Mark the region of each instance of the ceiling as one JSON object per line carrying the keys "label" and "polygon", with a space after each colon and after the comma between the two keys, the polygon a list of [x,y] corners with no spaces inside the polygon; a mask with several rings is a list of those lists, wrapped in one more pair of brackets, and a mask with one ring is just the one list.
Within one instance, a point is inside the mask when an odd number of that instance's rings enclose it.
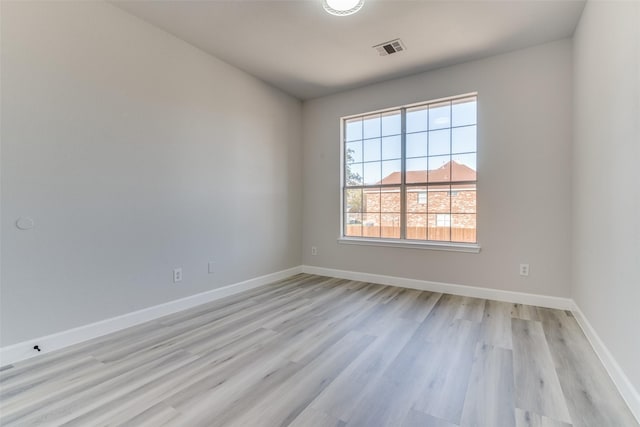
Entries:
{"label": "ceiling", "polygon": [[[309,99],[372,83],[514,50],[572,36],[584,6],[583,0],[439,1],[367,0],[360,13],[345,17],[331,16],[324,11],[320,0],[277,1],[215,0],[206,1],[168,0],[161,1],[115,0],[113,4],[171,33],[180,38],[300,99]],[[371,46],[400,37],[408,50],[388,56],[380,56]]]}

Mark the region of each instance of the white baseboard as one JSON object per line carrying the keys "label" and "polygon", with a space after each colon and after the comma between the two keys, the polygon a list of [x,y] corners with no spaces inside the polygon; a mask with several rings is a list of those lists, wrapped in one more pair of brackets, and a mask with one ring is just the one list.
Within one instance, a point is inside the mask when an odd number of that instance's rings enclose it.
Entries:
{"label": "white baseboard", "polygon": [[[0,366],[4,366],[82,342],[155,319],[180,311],[219,299],[244,291],[256,288],[291,276],[302,272],[302,266],[292,268],[280,271],[190,296],[122,315],[56,333],[0,348]],[[43,351],[37,353],[32,347],[37,343]]]}
{"label": "white baseboard", "polygon": [[571,310],[574,306],[573,300],[566,298],[501,290],[496,289],[430,281],[350,271],[303,265],[301,270],[306,273],[386,285],[396,286],[420,290],[443,293],[515,303],[566,310]]}
{"label": "white baseboard", "polygon": [[600,338],[579,307],[575,304],[573,310],[574,316],[609,375],[633,414],[640,424],[640,394],[628,378],[613,356]]}

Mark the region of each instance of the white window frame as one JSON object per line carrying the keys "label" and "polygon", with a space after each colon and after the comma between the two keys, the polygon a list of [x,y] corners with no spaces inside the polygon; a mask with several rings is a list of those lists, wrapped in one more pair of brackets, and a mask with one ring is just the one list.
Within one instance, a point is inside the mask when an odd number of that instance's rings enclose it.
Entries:
{"label": "white window frame", "polygon": [[[476,97],[478,100],[478,92],[474,92],[422,102],[410,104],[363,113],[340,117],[340,135],[339,139],[340,157],[340,173],[339,188],[340,200],[339,207],[340,211],[339,215],[340,221],[338,243],[349,245],[358,245],[437,250],[473,253],[479,253],[481,249],[479,231],[477,226],[478,222],[478,213],[476,209],[476,243],[468,243],[444,241],[398,239],[363,237],[353,237],[345,236],[344,188],[345,170],[344,124],[349,119],[374,114],[378,114],[403,109],[421,106],[427,104],[433,104],[468,97]],[[479,191],[478,184],[479,181],[476,174],[476,191]],[[403,128],[403,138],[405,138],[405,132]],[[477,120],[476,122],[477,129],[479,127]],[[478,153],[478,147],[475,152]]]}

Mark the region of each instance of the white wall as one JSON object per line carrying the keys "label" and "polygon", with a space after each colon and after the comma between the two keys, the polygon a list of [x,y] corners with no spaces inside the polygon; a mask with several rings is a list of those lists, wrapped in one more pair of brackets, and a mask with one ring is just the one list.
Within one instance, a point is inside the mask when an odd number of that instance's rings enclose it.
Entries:
{"label": "white wall", "polygon": [[[301,264],[301,106],[300,102],[109,4],[94,2],[3,2],[1,27],[2,141],[2,183],[1,346],[81,325]],[[34,218],[36,227],[29,231],[17,230],[15,220],[23,215]],[[178,265],[184,268],[184,281],[172,284],[172,269]],[[207,275],[207,261],[215,260],[216,274]]]}
{"label": "white wall", "polygon": [[640,170],[640,2],[597,2],[589,1],[586,6],[574,38],[574,111],[573,212],[573,277],[572,296],[636,389],[640,392],[640,308]]}
{"label": "white wall", "polygon": [[[571,40],[565,40],[378,84],[310,101],[303,103],[304,165],[304,263],[308,265],[434,281],[566,297],[570,295],[571,135],[571,107],[572,91]],[[465,93],[478,91],[478,173],[479,179],[478,238],[483,250],[478,254],[381,247],[342,245],[337,242],[340,221],[339,142],[339,120],[341,116]],[[519,277],[519,263],[530,263],[531,272],[528,278]],[[318,256],[310,256],[311,245],[318,247]]]}

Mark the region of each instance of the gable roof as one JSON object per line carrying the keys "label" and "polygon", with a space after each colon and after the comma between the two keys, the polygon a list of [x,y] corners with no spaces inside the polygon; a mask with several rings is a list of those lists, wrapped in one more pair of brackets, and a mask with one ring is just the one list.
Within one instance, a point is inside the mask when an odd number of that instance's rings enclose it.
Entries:
{"label": "gable roof", "polygon": [[[450,182],[452,175],[456,181],[472,181],[476,180],[476,171],[465,165],[455,161],[451,161],[434,170],[406,171],[406,183],[416,183],[429,182],[433,183],[442,182]],[[401,182],[401,172],[393,172],[381,180],[377,185],[398,184]]]}

